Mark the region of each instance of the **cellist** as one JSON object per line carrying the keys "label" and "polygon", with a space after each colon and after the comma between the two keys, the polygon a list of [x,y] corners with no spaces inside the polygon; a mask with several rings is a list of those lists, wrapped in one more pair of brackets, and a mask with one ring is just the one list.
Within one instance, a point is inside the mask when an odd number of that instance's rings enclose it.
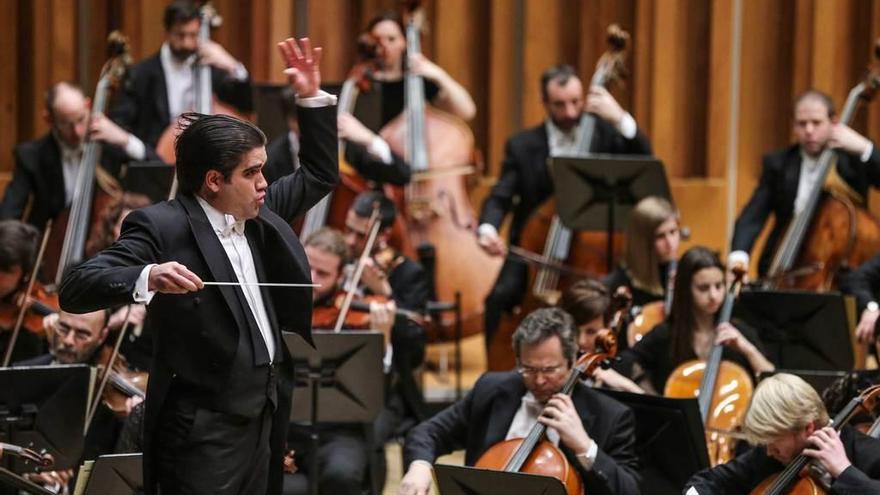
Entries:
{"label": "cellist", "polygon": [[786,148],[763,156],[761,177],[758,185],[737,219],[731,243],[731,251],[727,262],[729,266],[737,263],[748,264],[751,251],[770,214],[774,214],[775,222],[759,261],[758,272],[761,276],[767,273],[775,250],[782,239],[789,221],[804,207],[810,192],[816,184],[819,170],[819,155],[827,148],[836,149],[836,174],[829,174],[829,181],[836,181],[864,200],[871,186],[880,187],[880,154],[871,141],[846,125],[836,121],[835,106],[830,96],[813,88],[801,94],[794,100],[793,131],[797,142]]}
{"label": "cellist", "polygon": [[514,333],[513,344],[518,363],[516,371],[487,373],[480,377],[470,392],[461,400],[412,430],[405,444],[404,460],[408,469],[397,492],[401,495],[427,495],[431,485],[431,465],[439,456],[465,445],[465,464],[472,465],[491,446],[506,439],[525,436],[537,421],[549,426],[547,435],[550,441],[558,445],[581,476],[586,494],[640,494],[635,447],[635,419],[631,409],[579,382],[570,396],[557,393],[566,381],[576,356],[575,325],[570,315],[558,308],[538,309],[527,316]]}
{"label": "cellist", "polygon": [[767,477],[780,471],[798,455],[803,454],[812,459],[811,470],[829,485],[831,494],[865,495],[880,493],[880,442],[846,425],[840,433],[829,426],[829,415],[819,395],[807,382],[794,375],[781,373],[763,380],[756,389],[744,423],[744,434],[755,447],[726,464],[697,473],[687,482],[687,495],[726,494],[748,493]]}
{"label": "cellist", "polygon": [[[651,154],[651,147],[647,138],[639,132],[635,119],[625,111],[605,88],[598,86],[590,87],[585,99],[583,85],[574,68],[567,65],[552,66],[541,75],[542,100],[547,117],[540,125],[520,132],[511,137],[506,144],[501,175],[484,202],[479,220],[478,239],[480,246],[491,255],[504,256],[507,250],[505,243],[497,233],[509,212],[513,214],[508,243],[519,245],[523,228],[529,217],[538,207],[553,195],[553,183],[546,163],[548,157],[580,155],[588,152],[601,153]],[[485,302],[485,321],[486,343],[490,343],[504,313],[519,303],[525,291],[528,277],[527,266],[518,260],[508,258],[503,266],[496,282]],[[582,143],[579,139],[589,114],[596,116],[591,143]]]}

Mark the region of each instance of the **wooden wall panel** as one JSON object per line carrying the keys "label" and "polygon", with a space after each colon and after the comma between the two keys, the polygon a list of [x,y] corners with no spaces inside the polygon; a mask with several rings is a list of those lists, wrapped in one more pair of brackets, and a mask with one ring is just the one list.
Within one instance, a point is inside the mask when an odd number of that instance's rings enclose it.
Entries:
{"label": "wooden wall panel", "polygon": [[12,150],[19,138],[19,129],[13,124],[17,122],[20,102],[17,96],[19,90],[21,78],[17,77],[20,70],[18,56],[19,52],[18,45],[19,31],[20,27],[18,22],[19,14],[18,3],[14,0],[1,0],[0,6],[6,14],[0,18],[0,59],[0,67],[8,68],[4,71],[8,76],[0,78],[0,190],[3,182],[8,181],[9,177],[8,171],[14,167],[12,156]]}

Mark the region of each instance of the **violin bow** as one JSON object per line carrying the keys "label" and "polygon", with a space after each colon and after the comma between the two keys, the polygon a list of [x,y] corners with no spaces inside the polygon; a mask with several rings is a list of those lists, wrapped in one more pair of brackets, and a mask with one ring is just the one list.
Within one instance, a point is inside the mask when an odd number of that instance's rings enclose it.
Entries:
{"label": "violin bow", "polygon": [[129,318],[131,311],[131,303],[126,308],[124,323],[118,334],[110,357],[105,365],[100,384],[96,391],[89,409],[84,431],[84,436],[86,435],[94,418],[96,410],[100,404],[101,398],[109,380],[112,368],[119,355],[119,351],[122,342],[131,325]]}
{"label": "violin bow", "polygon": [[369,221],[369,234],[359,258],[353,275],[346,285],[347,285],[345,297],[335,324],[333,329],[334,333],[339,333],[351,306],[355,292],[360,281],[364,269],[371,252],[381,226],[379,218],[379,206],[378,203],[374,205]]}
{"label": "violin bow", "polygon": [[39,250],[30,274],[26,290],[23,295],[15,325],[12,330],[5,354],[2,363],[2,367],[8,367],[11,360],[13,350],[22,327],[23,323],[28,307],[28,300],[36,282],[38,272],[41,266],[45,253],[52,225],[52,219],[48,219],[44,230]]}

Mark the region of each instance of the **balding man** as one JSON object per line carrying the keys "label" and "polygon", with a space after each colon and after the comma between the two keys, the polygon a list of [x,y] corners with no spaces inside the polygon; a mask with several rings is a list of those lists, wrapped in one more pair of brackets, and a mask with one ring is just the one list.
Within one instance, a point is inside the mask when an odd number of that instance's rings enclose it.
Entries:
{"label": "balding man", "polygon": [[14,150],[16,166],[13,177],[0,204],[0,219],[21,219],[41,229],[49,218],[53,219],[72,202],[77,176],[87,135],[104,145],[100,164],[111,173],[116,172],[122,162],[132,160],[157,159],[156,155],[138,140],[108,119],[99,114],[89,121],[91,102],[76,85],[63,82],[55,85],[46,92],[44,118],[50,127],[50,132],[38,139],[17,145]]}

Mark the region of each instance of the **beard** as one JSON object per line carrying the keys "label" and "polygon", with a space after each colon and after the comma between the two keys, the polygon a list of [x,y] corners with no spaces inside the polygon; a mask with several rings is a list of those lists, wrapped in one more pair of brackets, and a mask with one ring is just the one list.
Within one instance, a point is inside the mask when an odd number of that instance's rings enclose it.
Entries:
{"label": "beard", "polygon": [[169,45],[170,52],[174,58],[181,62],[184,62],[192,56],[196,54],[196,50],[182,49],[177,49]]}

